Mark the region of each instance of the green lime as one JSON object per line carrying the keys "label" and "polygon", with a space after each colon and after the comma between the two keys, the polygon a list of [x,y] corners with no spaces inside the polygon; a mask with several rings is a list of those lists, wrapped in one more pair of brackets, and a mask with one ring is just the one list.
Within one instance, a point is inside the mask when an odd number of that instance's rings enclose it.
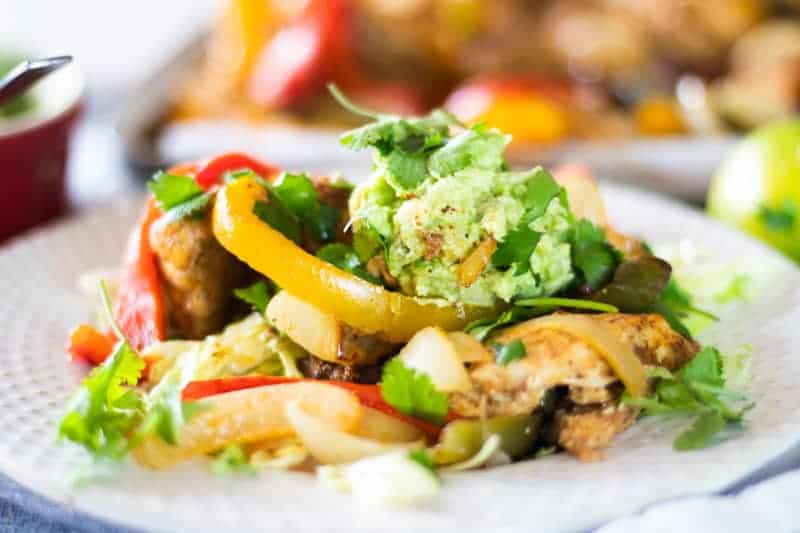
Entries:
{"label": "green lime", "polygon": [[763,127],[750,134],[738,144],[717,169],[708,192],[707,209],[711,216],[736,226],[766,242],[796,261],[800,262],[800,118],[774,123]]}

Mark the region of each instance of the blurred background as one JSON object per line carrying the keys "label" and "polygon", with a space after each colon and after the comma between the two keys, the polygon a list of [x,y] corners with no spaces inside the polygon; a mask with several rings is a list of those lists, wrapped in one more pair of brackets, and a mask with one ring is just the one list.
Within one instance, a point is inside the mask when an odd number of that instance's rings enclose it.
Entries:
{"label": "blurred background", "polygon": [[[707,204],[714,215],[737,224],[792,254],[800,254],[794,222],[795,204],[800,206],[800,129],[788,121],[800,110],[800,2],[793,0],[196,0],[120,2],[82,1],[79,5],[52,0],[0,1],[0,69],[12,66],[16,59],[67,54],[74,55],[83,90],[76,103],[81,113],[71,130],[65,204],[42,210],[39,219],[108,201],[127,188],[141,187],[142,178],[158,167],[234,149],[249,151],[289,168],[362,173],[367,158],[356,158],[336,146],[336,132],[358,122],[330,99],[324,84],[334,80],[350,97],[368,107],[388,112],[420,113],[442,105],[468,124],[484,122],[514,135],[510,156],[512,165],[577,161],[590,165],[598,175],[661,191],[698,205]],[[37,103],[4,117],[0,106],[0,165],[4,151],[19,160],[20,135],[38,124],[20,125]],[[27,181],[1,165],[0,178]],[[747,141],[747,151],[738,142],[751,131],[766,127]],[[3,220],[17,231],[26,226]]]}

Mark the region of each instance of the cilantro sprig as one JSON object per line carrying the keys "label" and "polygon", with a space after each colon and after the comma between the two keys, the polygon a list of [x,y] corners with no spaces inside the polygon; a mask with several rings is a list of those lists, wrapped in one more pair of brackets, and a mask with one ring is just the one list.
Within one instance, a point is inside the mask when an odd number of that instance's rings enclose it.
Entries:
{"label": "cilantro sprig", "polygon": [[142,394],[134,388],[140,379],[145,363],[132,348],[114,321],[109,298],[105,283],[100,281],[100,292],[107,318],[117,336],[118,341],[111,356],[88,375],[69,401],[59,427],[59,437],[72,441],[84,447],[96,459],[121,459],[133,448],[128,434],[143,419],[144,405]]}
{"label": "cilantro sprig", "polygon": [[516,228],[509,232],[498,246],[492,257],[492,263],[495,267],[502,268],[515,267],[515,274],[521,274],[530,270],[530,259],[542,235],[530,228],[530,223],[542,216],[553,199],[561,194],[562,190],[549,173],[540,168],[532,170],[533,176],[526,182],[524,194],[521,199],[526,210]]}
{"label": "cilantro sprig", "polygon": [[298,244],[302,244],[306,238],[322,243],[335,239],[337,228],[342,216],[342,210],[321,202],[313,183],[306,174],[282,173],[272,185],[263,180],[261,184],[268,190],[268,202],[259,201],[255,203],[253,211],[259,218]]}
{"label": "cilantro sprig", "polygon": [[382,285],[382,281],[378,278],[370,273],[362,262],[358,254],[349,246],[343,243],[331,243],[323,247],[317,252],[317,256],[327,262],[332,264],[340,269],[353,274],[373,284]]}
{"label": "cilantro sprig", "polygon": [[622,254],[607,241],[603,230],[588,220],[582,219],[575,223],[570,232],[570,241],[572,248],[572,260],[576,269],[581,276],[584,284],[591,290],[596,290],[609,282],[622,259]]}
{"label": "cilantro sprig", "polygon": [[374,112],[363,108],[353,103],[333,84],[329,84],[328,88],[331,94],[342,107],[357,115],[372,119],[371,123],[344,133],[339,139],[342,144],[354,150],[361,150],[371,147],[376,149],[386,169],[387,178],[396,189],[408,191],[412,190],[428,178],[428,157],[434,150],[443,146],[449,138],[451,127],[463,127],[455,117],[446,111],[438,109],[423,117],[410,118]]}
{"label": "cilantro sprig", "polygon": [[105,283],[100,281],[100,294],[107,319],[118,340],[113,352],[105,362],[93,369],[69,401],[59,427],[59,437],[72,441],[86,449],[94,459],[120,460],[143,441],[149,434],[155,434],[170,444],[176,444],[178,431],[183,423],[202,408],[198,403],[182,402],[181,394],[196,369],[196,365],[187,365],[172,371],[148,396],[136,388],[145,367],[145,361],[135,352],[114,320],[109,296]]}
{"label": "cilantro sprig", "polygon": [[755,405],[746,396],[736,391],[726,388],[723,358],[715,347],[705,347],[676,374],[658,366],[651,373],[651,378],[655,380],[653,395],[642,398],[635,398],[625,394],[622,400],[622,404],[640,407],[644,415],[664,415],[693,417],[693,424],[676,438],[673,445],[676,450],[692,450],[706,447],[722,439],[727,429],[740,425],[746,412]]}
{"label": "cilantro sprig", "polygon": [[448,399],[447,394],[436,389],[428,375],[405,366],[402,360],[398,358],[393,358],[384,366],[380,388],[382,397],[387,403],[403,413],[435,423],[442,423],[448,411]]}
{"label": "cilantro sprig", "polygon": [[251,305],[254,309],[263,315],[270,300],[274,293],[274,287],[266,280],[262,279],[246,287],[240,288],[234,290],[234,295],[241,300]]}
{"label": "cilantro sprig", "polygon": [[147,185],[148,189],[152,192],[159,206],[165,213],[166,219],[171,221],[198,216],[203,212],[210,201],[213,192],[204,192],[191,176],[174,175],[159,170]]}

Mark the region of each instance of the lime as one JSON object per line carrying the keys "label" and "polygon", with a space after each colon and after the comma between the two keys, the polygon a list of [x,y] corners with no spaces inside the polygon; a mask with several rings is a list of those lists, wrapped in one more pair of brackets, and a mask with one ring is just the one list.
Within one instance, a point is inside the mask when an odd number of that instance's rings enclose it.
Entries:
{"label": "lime", "polygon": [[708,192],[707,209],[711,216],[736,226],[766,242],[796,261],[800,263],[800,118],[768,124],[750,134],[738,144],[717,169]]}

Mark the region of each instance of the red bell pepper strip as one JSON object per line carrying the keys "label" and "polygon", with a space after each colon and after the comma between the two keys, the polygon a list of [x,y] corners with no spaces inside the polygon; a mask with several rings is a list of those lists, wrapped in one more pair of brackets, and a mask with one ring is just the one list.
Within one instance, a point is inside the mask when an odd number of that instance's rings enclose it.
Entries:
{"label": "red bell pepper strip", "polygon": [[236,152],[229,152],[209,159],[203,162],[175,167],[186,171],[195,170],[188,175],[193,175],[198,185],[205,190],[221,184],[223,177],[226,172],[244,169],[249,169],[265,179],[269,179],[280,171],[277,167],[257,160],[245,154]]}
{"label": "red bell pepper strip", "polygon": [[352,33],[346,0],[310,0],[300,18],[279,31],[264,48],[256,63],[250,82],[249,92],[252,101],[269,108],[289,108],[301,106],[310,98],[324,90],[325,83],[332,80],[349,87],[349,78],[356,77],[352,59]]}
{"label": "red bell pepper strip", "polygon": [[151,343],[165,339],[166,329],[165,307],[161,282],[155,255],[150,245],[149,235],[151,226],[162,214],[154,198],[149,197],[145,212],[139,224],[130,235],[125,255],[118,295],[114,308],[114,318],[128,341],[135,350],[140,351]]}
{"label": "red bell pepper strip", "polygon": [[80,359],[96,365],[102,364],[108,356],[112,353],[116,340],[113,335],[105,335],[90,325],[84,324],[80,324],[73,329],[70,333],[67,345],[67,352],[73,360]]}
{"label": "red bell pepper strip", "polygon": [[277,376],[246,376],[190,382],[182,392],[182,400],[187,401],[196,400],[206,397],[224,393],[256,387],[306,381],[322,382],[347,389],[356,395],[364,406],[372,408],[414,426],[432,437],[436,438],[442,428],[399,412],[382,398],[379,386],[329,380],[318,380]]}

